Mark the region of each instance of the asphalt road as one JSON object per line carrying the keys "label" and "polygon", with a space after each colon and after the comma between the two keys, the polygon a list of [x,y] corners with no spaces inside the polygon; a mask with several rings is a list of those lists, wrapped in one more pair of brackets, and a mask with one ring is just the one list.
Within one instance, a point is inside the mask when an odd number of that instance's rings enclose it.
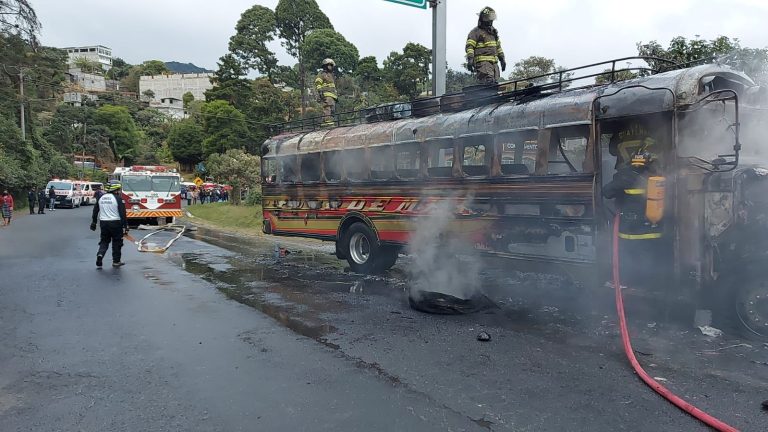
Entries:
{"label": "asphalt road", "polygon": [[[566,293],[558,282],[537,275],[488,273],[496,288],[488,290],[496,306],[483,312],[462,316],[434,316],[410,310],[405,295],[407,258],[385,277],[364,277],[348,273],[322,248],[309,243],[281,240],[293,253],[280,261],[272,258],[273,239],[248,238],[203,230],[179,241],[167,255],[140,253],[128,244],[124,249],[125,268],[95,270],[96,233],[88,231],[90,207],[19,218],[0,234],[0,431],[360,431],[496,430],[501,431],[694,431],[707,429],[655,395],[636,378],[621,353],[609,291]],[[640,311],[631,321],[642,363],[671,388],[700,407],[743,430],[768,431],[768,413],[759,408],[768,395],[768,346],[727,337],[710,339],[678,322],[661,320],[657,313]],[[474,338],[483,329],[494,338],[483,344]]]}

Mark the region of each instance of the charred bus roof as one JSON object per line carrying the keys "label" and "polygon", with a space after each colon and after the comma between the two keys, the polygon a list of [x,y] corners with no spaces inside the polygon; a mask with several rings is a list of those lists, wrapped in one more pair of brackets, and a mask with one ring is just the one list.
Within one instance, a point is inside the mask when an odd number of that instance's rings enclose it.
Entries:
{"label": "charred bus roof", "polygon": [[684,69],[678,69],[619,82],[541,93],[531,97],[490,104],[457,112],[440,113],[427,116],[352,125],[304,132],[285,132],[269,139],[262,145],[262,154],[268,157],[380,146],[385,145],[414,143],[538,129],[591,124],[593,103],[598,99],[596,117],[603,119],[642,115],[670,111],[677,107],[692,104],[709,92],[729,88],[740,94],[755,87],[754,82],[744,74],[729,67],[715,64],[707,64]]}

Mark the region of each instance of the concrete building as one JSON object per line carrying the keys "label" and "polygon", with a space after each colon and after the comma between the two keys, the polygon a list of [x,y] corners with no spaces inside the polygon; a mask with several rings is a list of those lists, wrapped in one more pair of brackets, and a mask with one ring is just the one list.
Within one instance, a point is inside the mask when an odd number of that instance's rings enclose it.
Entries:
{"label": "concrete building", "polygon": [[86,91],[99,92],[107,91],[107,81],[104,76],[82,72],[79,68],[71,68],[69,71],[70,77],[70,81]]}
{"label": "concrete building", "polygon": [[187,118],[184,109],[183,100],[171,97],[165,97],[167,98],[162,98],[158,101],[154,100],[150,102],[149,106],[163,113],[169,117],[176,119],[182,119]]}
{"label": "concrete building", "polygon": [[181,100],[185,93],[190,92],[194,96],[195,100],[205,100],[204,92],[213,87],[209,79],[214,75],[210,73],[197,73],[195,74],[177,74],[163,75],[141,76],[139,84],[139,92],[142,96],[146,90],[151,90],[154,96],[150,102],[155,101],[160,101],[171,98]]}
{"label": "concrete building", "polygon": [[99,63],[105,71],[110,69],[112,66],[112,52],[110,48],[100,45],[93,46],[71,47],[61,48],[67,51],[69,57],[68,62],[70,66],[73,66],[75,62],[78,58],[84,58],[90,61]]}

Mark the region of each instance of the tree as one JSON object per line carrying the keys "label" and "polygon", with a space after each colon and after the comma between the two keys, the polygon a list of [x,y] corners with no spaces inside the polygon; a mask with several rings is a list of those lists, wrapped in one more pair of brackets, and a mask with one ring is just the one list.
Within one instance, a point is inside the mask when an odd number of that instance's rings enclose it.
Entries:
{"label": "tree", "polygon": [[234,204],[239,206],[241,193],[246,188],[256,188],[260,183],[261,178],[260,173],[260,158],[238,149],[231,149],[222,154],[213,154],[209,156],[205,163],[207,173],[213,177],[217,182],[231,185],[233,189],[231,197]]}
{"label": "tree", "polygon": [[132,66],[124,61],[122,58],[116,57],[112,59],[112,65],[105,75],[107,79],[120,80],[128,76],[129,73]]}
{"label": "tree", "polygon": [[230,38],[229,50],[241,63],[246,69],[254,69],[267,76],[272,80],[278,62],[273,52],[266,45],[275,39],[277,31],[275,13],[268,8],[257,4],[243,12],[235,27],[236,33]]}
{"label": "tree", "polygon": [[221,153],[229,149],[243,148],[247,145],[248,139],[248,130],[243,113],[225,101],[221,100],[215,100],[204,105],[201,114],[203,118],[203,127],[206,137],[203,141],[203,152],[205,156],[209,156],[215,153]]}
{"label": "tree", "polygon": [[166,66],[165,63],[159,60],[150,60],[142,63],[142,64],[130,67],[128,73],[121,81],[121,87],[135,93],[139,93],[139,85],[140,77],[146,75],[159,75],[171,72]]}
{"label": "tree", "polygon": [[360,59],[357,64],[354,74],[359,81],[361,87],[366,91],[370,89],[374,85],[378,83],[382,80],[382,72],[379,67],[376,58],[373,56],[367,56]]}
{"label": "tree", "polygon": [[329,19],[320,9],[315,0],[279,0],[275,10],[275,16],[278,33],[282,41],[282,46],[286,49],[287,53],[297,59],[299,64],[299,76],[302,101],[302,113],[306,106],[306,87],[305,64],[302,58],[301,48],[306,38],[312,31],[322,29],[333,29]]}
{"label": "tree", "polygon": [[448,68],[446,74],[446,92],[451,93],[462,92],[465,87],[477,84],[477,81],[472,74],[462,71]]}
{"label": "tree", "polygon": [[652,70],[663,71],[674,69],[682,65],[699,62],[710,62],[715,60],[743,71],[757,81],[763,83],[768,83],[768,48],[754,49],[741,47],[739,40],[723,36],[707,41],[697,37],[689,40],[681,36],[672,39],[665,50],[657,41],[651,41],[645,44],[641,42],[637,43],[638,55],[642,56],[653,57],[670,60],[676,64],[665,61],[652,59],[646,60]]}
{"label": "tree", "polygon": [[[540,85],[559,81],[559,77],[556,73],[565,69],[557,65],[553,59],[537,56],[531,56],[521,60],[516,63],[510,76],[510,80],[524,80],[528,78],[533,78],[525,81],[535,85]],[[571,77],[573,73],[565,73],[562,78],[565,80]],[[565,83],[562,87],[567,87],[569,83]]]}
{"label": "tree", "polygon": [[169,73],[171,72],[167,67],[163,61],[157,60],[149,60],[142,63],[141,67],[142,75],[159,75]]}
{"label": "tree", "polygon": [[154,99],[155,95],[154,91],[150,89],[148,89],[143,92],[142,93],[142,94],[146,100],[146,101],[150,101]]}
{"label": "tree", "polygon": [[205,92],[206,101],[223,100],[229,102],[239,109],[243,109],[247,104],[250,97],[250,81],[245,77],[246,72],[239,60],[233,55],[228,53],[221,57],[218,63],[218,68],[211,80],[215,87]]}
{"label": "tree", "polygon": [[345,39],[343,35],[331,29],[320,29],[309,33],[301,47],[303,59],[310,69],[320,69],[322,61],[326,58],[332,58],[336,64],[336,70],[341,74],[352,73],[356,68],[359,56],[359,53],[356,47]]}
{"label": "tree", "polygon": [[188,108],[190,103],[195,100],[194,95],[190,92],[189,91],[184,93],[182,97],[183,105],[184,109]]}
{"label": "tree", "polygon": [[79,57],[74,60],[74,65],[82,71],[86,73],[98,74],[102,74],[103,70],[102,66],[99,62],[83,57]]}
{"label": "tree", "polygon": [[133,119],[126,107],[109,105],[104,105],[96,110],[93,115],[93,120],[95,124],[105,127],[107,130],[110,147],[117,161],[123,160],[130,161],[135,157],[140,136]]}
{"label": "tree", "polygon": [[597,84],[606,84],[612,81],[622,81],[636,78],[639,76],[638,72],[627,69],[619,69],[614,71],[612,80],[611,69],[605,69],[603,74],[596,77],[594,82]]}
{"label": "tree", "polygon": [[389,56],[384,61],[384,75],[389,82],[397,89],[399,93],[413,99],[417,97],[428,82],[431,59],[431,50],[419,44],[408,42],[404,48],[402,54],[395,52],[391,52]]}
{"label": "tree", "polygon": [[272,134],[267,125],[286,121],[291,119],[299,106],[300,102],[295,93],[287,92],[281,90],[272,85],[268,79],[262,78],[253,81],[251,92],[253,96],[252,101],[247,110],[247,114],[249,118],[258,119],[259,123],[253,125],[248,129],[251,131],[250,144],[247,148],[251,153],[258,154],[262,143]]}
{"label": "tree", "polygon": [[37,35],[40,31],[41,25],[33,8],[28,0],[0,0],[0,33],[7,35],[19,35],[34,47],[37,46]]}
{"label": "tree", "polygon": [[172,126],[168,135],[167,143],[173,158],[183,164],[190,165],[196,164],[202,160],[203,152],[203,141],[205,137],[203,129],[194,119],[186,119],[176,123]]}

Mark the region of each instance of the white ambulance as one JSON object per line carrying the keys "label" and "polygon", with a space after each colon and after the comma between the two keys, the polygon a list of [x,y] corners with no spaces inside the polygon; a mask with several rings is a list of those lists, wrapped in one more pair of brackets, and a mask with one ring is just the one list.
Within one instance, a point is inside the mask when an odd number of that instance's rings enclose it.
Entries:
{"label": "white ambulance", "polygon": [[60,207],[76,208],[81,206],[83,198],[81,188],[81,182],[77,181],[69,180],[52,179],[46,186],[46,191],[49,191],[52,186],[53,186],[56,195],[55,202],[55,206]]}

